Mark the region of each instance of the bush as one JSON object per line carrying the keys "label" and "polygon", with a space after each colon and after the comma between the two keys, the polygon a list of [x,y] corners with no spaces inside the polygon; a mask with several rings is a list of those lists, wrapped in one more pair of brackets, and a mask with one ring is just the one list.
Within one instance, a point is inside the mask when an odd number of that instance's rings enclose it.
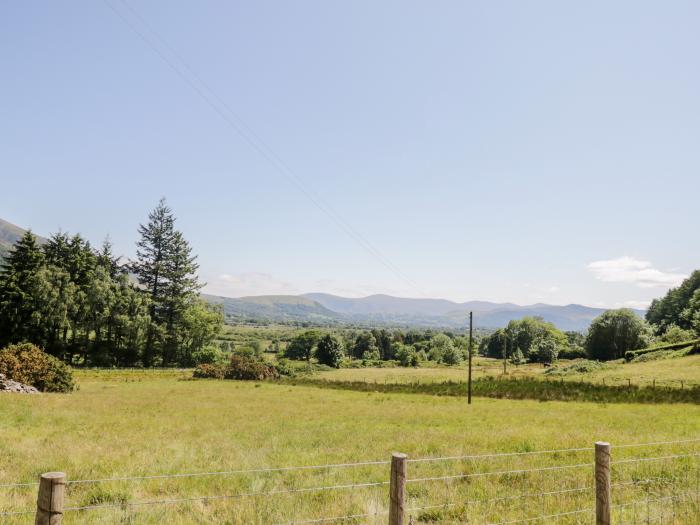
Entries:
{"label": "bush", "polygon": [[272,365],[260,360],[245,356],[233,354],[227,364],[203,364],[197,367],[193,373],[193,377],[198,378],[226,379],[243,380],[254,380],[275,379],[279,377],[277,369]]}
{"label": "bush", "polygon": [[576,345],[572,345],[568,347],[561,350],[558,355],[558,359],[565,359],[569,360],[578,359],[587,359],[588,356],[586,350],[582,346]]}
{"label": "bush", "polygon": [[207,364],[211,364],[215,363],[219,361],[223,358],[223,353],[218,347],[213,345],[209,345],[202,348],[196,351],[192,355],[192,359],[195,365]]}
{"label": "bush", "polygon": [[15,381],[33,386],[42,392],[72,392],[75,388],[71,369],[60,360],[46,353],[36,346],[29,343],[23,343],[9,346],[0,351],[0,373]]}
{"label": "bush", "polygon": [[251,380],[261,380],[265,379],[278,378],[279,375],[275,367],[262,361],[249,358],[233,354],[225,372],[224,379]]}
{"label": "bush", "polygon": [[193,376],[195,378],[224,379],[225,376],[226,366],[221,364],[201,364],[194,369]]}

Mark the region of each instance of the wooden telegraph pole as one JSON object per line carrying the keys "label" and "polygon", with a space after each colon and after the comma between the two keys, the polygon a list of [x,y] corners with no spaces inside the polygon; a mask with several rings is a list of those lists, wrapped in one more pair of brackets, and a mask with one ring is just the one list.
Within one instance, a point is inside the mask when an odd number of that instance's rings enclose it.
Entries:
{"label": "wooden telegraph pole", "polygon": [[469,318],[469,334],[468,357],[468,404],[471,404],[472,400],[472,365],[473,343],[473,312],[470,311]]}
{"label": "wooden telegraph pole", "polygon": [[503,355],[503,374],[505,375],[507,372],[507,348],[508,338],[507,333],[504,329],[504,334]]}

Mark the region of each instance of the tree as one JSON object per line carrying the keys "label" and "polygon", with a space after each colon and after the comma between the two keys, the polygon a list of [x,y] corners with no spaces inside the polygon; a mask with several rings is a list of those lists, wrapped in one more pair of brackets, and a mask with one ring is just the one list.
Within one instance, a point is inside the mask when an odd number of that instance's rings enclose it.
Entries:
{"label": "tree", "polygon": [[168,264],[175,236],[174,224],[175,220],[172,210],[168,207],[164,197],[149,215],[147,224],[138,226],[141,238],[137,243],[137,260],[131,264],[131,269],[136,275],[140,283],[150,296],[150,313],[151,323],[149,327],[146,344],[143,355],[144,366],[149,366],[153,363],[157,333],[154,325],[163,325],[165,321],[166,310],[167,288],[166,265]]}
{"label": "tree", "polygon": [[163,301],[166,337],[163,354],[163,365],[169,364],[175,359],[178,346],[178,329],[181,325],[184,314],[196,299],[198,291],[203,286],[199,283],[196,273],[198,269],[196,257],[192,255],[192,249],[179,231],[175,231],[164,262],[163,275],[165,279],[163,285]]}
{"label": "tree", "polygon": [[435,334],[430,341],[429,354],[430,360],[440,363],[441,362],[445,362],[448,364],[455,364],[445,361],[446,356],[448,360],[455,360],[456,358],[454,345],[452,339],[444,333]]}
{"label": "tree", "polygon": [[671,325],[675,325],[683,329],[689,329],[693,328],[693,315],[691,303],[695,295],[700,288],[700,270],[696,270],[676,288],[669,290],[663,298],[655,299],[651,304],[646,314],[646,319],[653,327],[656,334],[659,335],[663,334]]}
{"label": "tree", "polygon": [[373,329],[372,334],[376,340],[381,360],[390,360],[394,358],[394,348],[391,334],[385,329]]}
{"label": "tree", "polygon": [[401,366],[406,367],[414,367],[418,366],[419,362],[419,357],[414,347],[410,345],[401,344],[399,343],[396,347],[396,351],[395,356]]}
{"label": "tree", "polygon": [[359,359],[365,359],[365,356],[379,356],[379,351],[376,339],[371,332],[362,332],[358,334],[352,347],[352,356]]}
{"label": "tree", "polygon": [[630,309],[608,310],[595,319],[590,326],[588,335],[586,339],[586,349],[590,358],[598,360],[610,360],[624,357],[625,352],[640,349],[648,345],[651,339],[651,330],[646,321],[638,316]]}
{"label": "tree", "polygon": [[316,352],[316,357],[321,364],[327,365],[335,368],[339,368],[344,354],[340,340],[336,337],[330,334],[327,334],[318,341]]}
{"label": "tree", "polygon": [[37,306],[32,293],[36,286],[37,275],[44,261],[43,255],[37,244],[36,237],[28,230],[16,243],[0,267],[0,347],[12,342],[32,341],[37,334],[35,310]]}
{"label": "tree", "polygon": [[285,350],[285,357],[296,360],[303,360],[310,361],[313,353],[313,350],[320,338],[320,334],[314,330],[308,330],[303,332],[292,339]]}
{"label": "tree", "polygon": [[547,338],[545,339],[540,339],[533,344],[533,354],[535,354],[538,362],[550,365],[557,360],[558,350],[557,343],[551,338]]}

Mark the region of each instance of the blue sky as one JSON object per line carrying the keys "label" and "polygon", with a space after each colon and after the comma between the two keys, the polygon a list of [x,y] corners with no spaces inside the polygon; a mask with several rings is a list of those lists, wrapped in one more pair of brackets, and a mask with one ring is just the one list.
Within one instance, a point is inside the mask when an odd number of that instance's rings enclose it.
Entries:
{"label": "blue sky", "polygon": [[0,217],[43,234],[58,230],[79,231],[96,243],[109,234],[120,254],[133,255],[137,227],[161,196],[166,196],[197,253],[209,291],[229,295],[320,291],[357,296],[373,293],[519,302],[578,303],[603,306],[644,305],[698,266],[700,170],[700,71],[698,65],[700,4],[693,2],[433,2],[415,1],[179,2],[119,0],[51,2],[5,2],[0,8],[0,61],[3,73],[0,103]]}

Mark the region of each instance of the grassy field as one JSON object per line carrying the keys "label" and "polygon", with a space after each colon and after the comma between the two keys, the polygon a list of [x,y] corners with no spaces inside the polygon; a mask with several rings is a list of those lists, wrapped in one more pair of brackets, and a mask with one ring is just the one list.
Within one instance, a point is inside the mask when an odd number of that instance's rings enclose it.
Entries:
{"label": "grassy field", "polygon": [[[633,362],[627,363],[621,360],[603,364],[599,369],[582,373],[571,372],[561,375],[546,373],[547,369],[539,364],[531,364],[516,366],[508,363],[506,377],[517,378],[529,377],[540,379],[553,379],[576,382],[582,381],[610,385],[627,385],[628,381],[635,385],[655,385],[677,388],[700,385],[700,354],[643,362]],[[332,381],[364,381],[372,383],[423,383],[449,381],[466,381],[467,373],[465,364],[451,367],[395,368],[350,368],[319,372],[318,377]],[[494,377],[503,375],[503,366],[501,360],[478,357],[473,362],[473,377],[478,378],[486,376]],[[559,361],[558,366],[563,368],[576,363],[576,361]]]}
{"label": "grassy field", "polygon": [[[532,469],[555,466],[584,465],[554,471],[520,472],[408,483],[409,508],[430,507],[411,511],[416,523],[492,523],[591,508],[591,443],[602,438],[614,445],[700,438],[700,406],[684,404],[664,405],[606,404],[498,400],[479,398],[468,408],[463,399],[416,394],[380,394],[265,383],[185,380],[188,371],[150,372],[88,371],[77,374],[81,390],[69,395],[0,395],[0,485],[35,480],[42,471],[63,470],[72,480],[145,475],[220,471],[380,460],[388,460],[392,451],[402,451],[415,458],[587,447],[577,452],[410,463],[409,478],[419,478]],[[176,523],[276,524],[352,514],[370,514],[341,523],[385,523],[388,497],[386,485],[305,492],[281,493],[302,488],[388,481],[387,464],[354,467],[76,484],[69,486],[67,506],[115,505],[107,508],[66,512],[63,523]],[[698,457],[686,457],[649,462],[621,464],[614,468],[614,483],[653,480],[615,488],[616,502],[642,502],[619,510],[629,521],[645,515],[647,500],[651,514],[676,511],[675,523],[697,523]],[[615,449],[614,459],[700,453],[700,443]],[[0,487],[0,513],[34,508],[36,487]],[[278,494],[131,506],[124,503],[270,492]],[[590,512],[553,518],[550,523],[591,523]],[[694,499],[679,501],[655,501],[660,497],[694,491]],[[31,515],[7,517],[1,523],[31,523]],[[523,496],[564,490],[573,491],[549,496]]]}

